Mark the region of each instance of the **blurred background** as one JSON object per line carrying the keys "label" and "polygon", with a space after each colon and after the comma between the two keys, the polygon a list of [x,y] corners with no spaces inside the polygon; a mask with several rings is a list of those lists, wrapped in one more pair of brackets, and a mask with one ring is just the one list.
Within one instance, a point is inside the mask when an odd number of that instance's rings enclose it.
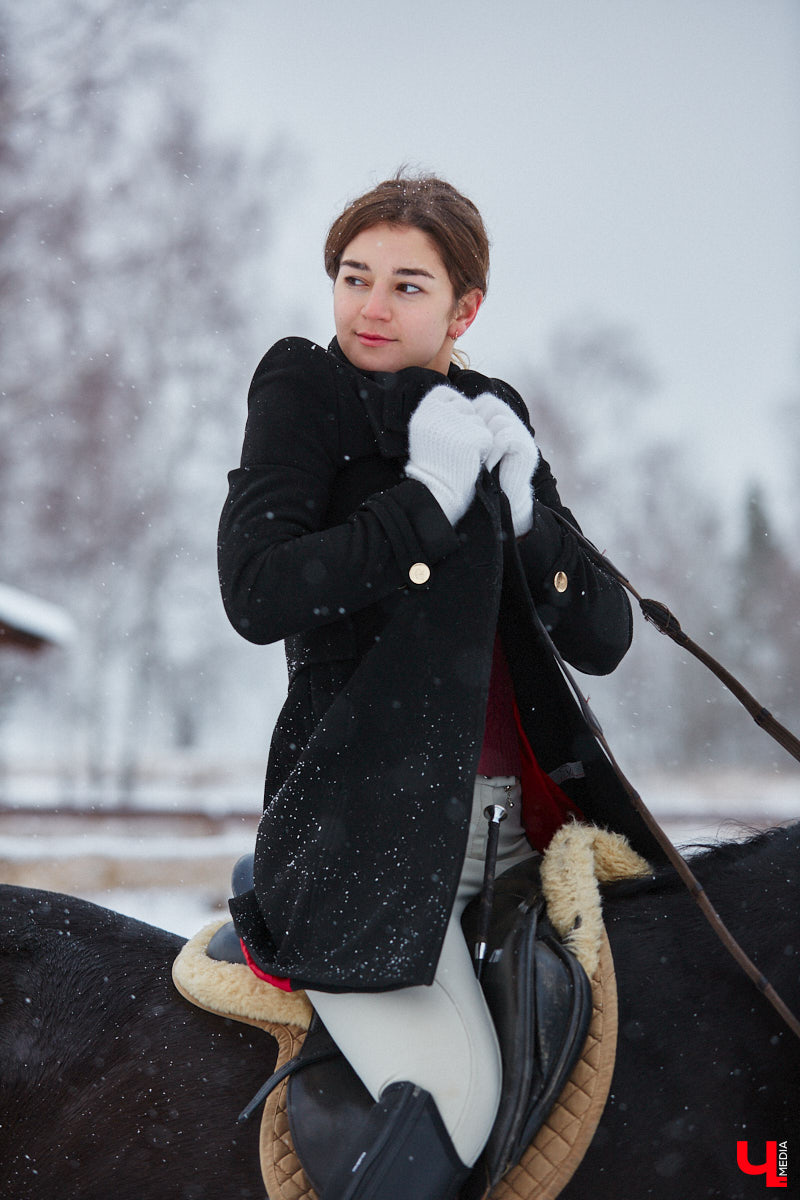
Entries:
{"label": "blurred background", "polygon": [[[800,7],[791,0],[509,0],[383,4],[202,0],[8,0],[0,16],[0,879],[82,895],[187,934],[224,905],[231,861],[253,845],[270,731],[286,688],[282,646],[252,647],[236,637],[221,611],[215,569],[216,522],[241,445],[248,383],[261,354],[279,337],[292,333],[327,343],[333,332],[321,251],[328,225],[347,201],[402,166],[444,174],[480,205],[494,245],[488,302],[463,344],[475,369],[510,380],[529,402],[539,442],[583,528],[644,593],[666,601],[693,635],[794,731],[800,727]],[[800,770],[698,664],[638,619],[633,650],[612,678],[582,680],[622,766],[679,842],[798,818]]]}

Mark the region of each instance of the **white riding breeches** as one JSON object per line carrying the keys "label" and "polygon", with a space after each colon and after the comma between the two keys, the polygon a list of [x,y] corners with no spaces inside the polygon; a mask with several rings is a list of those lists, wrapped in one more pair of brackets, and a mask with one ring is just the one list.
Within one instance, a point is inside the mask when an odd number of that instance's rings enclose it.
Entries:
{"label": "white riding breeches", "polygon": [[307,995],[334,1039],[375,1100],[393,1082],[410,1081],[431,1092],[459,1157],[469,1167],[476,1161],[492,1129],[500,1099],[502,1075],[500,1054],[494,1027],[473,968],[472,957],[461,930],[460,919],[466,905],[482,888],[488,823],[483,810],[495,803],[502,803],[509,811],[499,828],[498,873],[534,854],[521,826],[521,790],[515,777],[476,777],[468,847],[455,901],[432,985],[375,993],[328,993],[309,990]]}

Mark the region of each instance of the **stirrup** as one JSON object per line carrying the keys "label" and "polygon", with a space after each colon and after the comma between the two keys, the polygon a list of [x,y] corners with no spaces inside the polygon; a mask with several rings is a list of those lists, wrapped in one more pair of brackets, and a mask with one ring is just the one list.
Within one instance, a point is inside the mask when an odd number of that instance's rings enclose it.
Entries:
{"label": "stirrup", "polygon": [[322,1193],[322,1200],[428,1200],[454,1200],[470,1171],[457,1155],[432,1096],[428,1091],[410,1082],[399,1082],[388,1086],[373,1106],[365,1123],[343,1157],[335,1166]]}

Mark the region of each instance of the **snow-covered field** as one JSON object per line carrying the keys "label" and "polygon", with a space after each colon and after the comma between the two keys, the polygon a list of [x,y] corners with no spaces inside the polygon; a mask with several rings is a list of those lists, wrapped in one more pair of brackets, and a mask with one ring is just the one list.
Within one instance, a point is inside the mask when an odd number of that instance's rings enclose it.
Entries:
{"label": "snow-covered field", "polygon": [[[92,810],[53,806],[53,799],[32,786],[15,789],[13,807],[0,810],[0,881],[61,891],[84,898],[186,936],[225,913],[230,868],[240,855],[251,851],[258,817],[257,800],[247,809],[240,796],[221,799],[219,792],[191,796],[192,812],[186,812],[187,796],[152,794],[136,817],[96,805]],[[765,776],[743,772],[703,772],[685,776],[649,771],[633,780],[647,805],[678,845],[740,837],[756,829],[800,819],[800,773],[793,771]]]}

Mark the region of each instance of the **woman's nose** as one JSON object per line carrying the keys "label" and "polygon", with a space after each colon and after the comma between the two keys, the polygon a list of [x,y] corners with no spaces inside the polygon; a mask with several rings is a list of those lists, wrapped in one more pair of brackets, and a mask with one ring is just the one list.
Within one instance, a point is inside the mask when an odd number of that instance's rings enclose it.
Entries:
{"label": "woman's nose", "polygon": [[376,320],[383,320],[388,319],[391,315],[388,301],[388,297],[385,290],[379,287],[372,287],[362,306],[362,313],[366,318]]}

